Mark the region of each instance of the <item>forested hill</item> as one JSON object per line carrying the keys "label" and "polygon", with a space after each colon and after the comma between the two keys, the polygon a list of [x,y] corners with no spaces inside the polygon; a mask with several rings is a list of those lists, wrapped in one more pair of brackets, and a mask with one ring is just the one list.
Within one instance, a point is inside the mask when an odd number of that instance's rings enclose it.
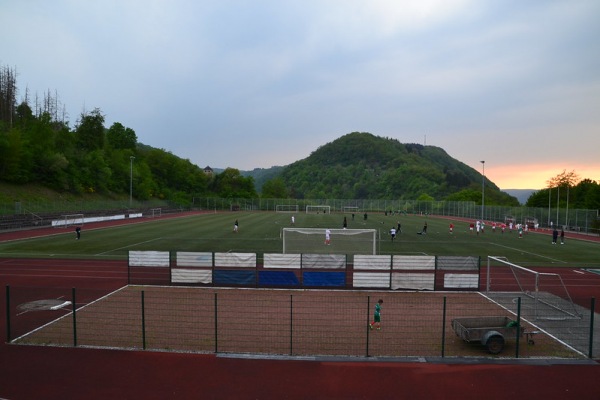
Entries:
{"label": "forested hill", "polygon": [[[343,136],[332,142],[320,147],[307,158],[284,167],[280,176],[291,197],[298,198],[412,199],[461,200],[481,202],[482,175],[471,167],[451,157],[441,148],[416,144],[404,144],[394,139],[378,137],[369,133],[354,132]],[[486,202],[497,204],[518,205],[517,199],[500,191],[496,185],[486,179]]]}

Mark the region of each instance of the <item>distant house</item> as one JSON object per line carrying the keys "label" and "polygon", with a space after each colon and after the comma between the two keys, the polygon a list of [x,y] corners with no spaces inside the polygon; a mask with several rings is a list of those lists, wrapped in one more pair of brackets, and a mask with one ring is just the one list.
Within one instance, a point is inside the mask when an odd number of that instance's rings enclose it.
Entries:
{"label": "distant house", "polygon": [[211,176],[213,175],[213,170],[210,166],[206,166],[203,171],[206,175]]}

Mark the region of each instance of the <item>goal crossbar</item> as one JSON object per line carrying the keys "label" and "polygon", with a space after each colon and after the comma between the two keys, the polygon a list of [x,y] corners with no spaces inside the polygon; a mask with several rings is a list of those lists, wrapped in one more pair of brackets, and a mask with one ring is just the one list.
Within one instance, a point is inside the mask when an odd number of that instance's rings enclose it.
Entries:
{"label": "goal crossbar", "polygon": [[330,236],[331,240],[329,245],[324,246],[325,242],[326,228],[283,228],[282,232],[283,246],[283,253],[304,253],[337,252],[349,254],[376,254],[377,235],[378,231],[375,229],[329,229]]}
{"label": "goal crossbar", "polygon": [[306,213],[323,213],[330,214],[331,212],[331,207],[328,205],[307,205],[306,208]]}
{"label": "goal crossbar", "polygon": [[62,215],[60,220],[53,221],[53,227],[63,228],[83,226],[85,221],[84,214],[65,214],[67,215]]}

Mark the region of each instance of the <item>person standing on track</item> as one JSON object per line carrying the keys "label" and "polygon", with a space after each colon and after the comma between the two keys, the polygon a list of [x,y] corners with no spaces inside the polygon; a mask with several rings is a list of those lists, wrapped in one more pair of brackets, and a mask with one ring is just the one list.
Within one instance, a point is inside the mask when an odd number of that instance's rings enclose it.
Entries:
{"label": "person standing on track", "polygon": [[374,314],[374,318],[372,322],[369,325],[369,326],[371,330],[375,327],[377,330],[381,330],[381,308],[383,303],[383,299],[379,299],[375,306]]}
{"label": "person standing on track", "polygon": [[328,227],[325,231],[325,243],[326,245],[330,245],[330,238],[331,232],[329,228]]}

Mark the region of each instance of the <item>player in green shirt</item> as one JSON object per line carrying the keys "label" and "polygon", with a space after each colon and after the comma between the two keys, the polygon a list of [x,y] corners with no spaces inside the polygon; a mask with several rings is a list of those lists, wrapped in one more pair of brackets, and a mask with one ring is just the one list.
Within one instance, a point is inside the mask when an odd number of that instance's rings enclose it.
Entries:
{"label": "player in green shirt", "polygon": [[379,299],[375,306],[374,316],[374,320],[369,325],[370,329],[376,328],[377,330],[381,330],[381,308],[383,303],[383,299]]}

